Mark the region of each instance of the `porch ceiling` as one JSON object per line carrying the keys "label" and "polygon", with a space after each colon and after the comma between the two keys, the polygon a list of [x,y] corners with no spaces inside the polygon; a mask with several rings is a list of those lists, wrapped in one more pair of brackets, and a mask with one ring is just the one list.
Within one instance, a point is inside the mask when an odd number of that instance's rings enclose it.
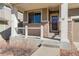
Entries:
{"label": "porch ceiling", "polygon": [[50,7],[56,7],[61,4],[57,3],[17,3],[12,5],[14,5],[14,6],[18,8],[18,10],[22,11],[26,11],[30,10],[43,8]]}
{"label": "porch ceiling", "polygon": [[[50,7],[54,8],[59,6],[61,3],[13,3],[13,4],[18,10],[22,12],[35,9],[45,8]],[[68,5],[69,9],[78,8],[79,8],[79,3],[69,3],[69,7]]]}

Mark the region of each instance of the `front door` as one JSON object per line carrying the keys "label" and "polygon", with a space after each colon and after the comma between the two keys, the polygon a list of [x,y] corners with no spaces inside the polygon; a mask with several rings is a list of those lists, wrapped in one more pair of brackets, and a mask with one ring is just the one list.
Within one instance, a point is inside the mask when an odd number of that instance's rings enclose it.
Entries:
{"label": "front door", "polygon": [[52,27],[52,32],[56,33],[57,31],[58,33],[58,18],[59,20],[58,16],[52,16],[51,20],[52,24],[51,23]]}

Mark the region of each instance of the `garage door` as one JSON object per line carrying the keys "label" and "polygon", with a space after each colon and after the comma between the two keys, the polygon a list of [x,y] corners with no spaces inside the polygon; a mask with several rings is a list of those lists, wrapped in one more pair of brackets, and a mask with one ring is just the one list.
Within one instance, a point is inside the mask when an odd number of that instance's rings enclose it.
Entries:
{"label": "garage door", "polygon": [[79,19],[72,19],[74,20],[73,23],[73,41],[75,42],[79,42]]}

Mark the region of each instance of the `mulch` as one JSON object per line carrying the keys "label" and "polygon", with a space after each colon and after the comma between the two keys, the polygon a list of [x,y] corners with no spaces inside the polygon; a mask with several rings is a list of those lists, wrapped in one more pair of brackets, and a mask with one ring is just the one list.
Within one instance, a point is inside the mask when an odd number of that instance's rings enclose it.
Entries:
{"label": "mulch", "polygon": [[72,50],[60,49],[60,56],[79,56],[79,51],[75,50]]}
{"label": "mulch", "polygon": [[0,49],[0,56],[29,56],[33,53],[32,49],[28,49],[16,48],[8,48],[4,49]]}

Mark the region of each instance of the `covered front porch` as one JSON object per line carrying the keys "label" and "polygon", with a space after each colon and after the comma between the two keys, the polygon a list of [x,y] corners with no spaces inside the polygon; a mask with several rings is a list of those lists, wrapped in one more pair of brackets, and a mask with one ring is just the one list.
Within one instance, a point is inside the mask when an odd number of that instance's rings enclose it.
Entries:
{"label": "covered front porch", "polygon": [[[12,4],[14,5],[16,9],[14,10],[18,10],[22,12],[23,12],[23,19],[24,17],[23,21],[22,25],[24,25],[22,27],[18,27],[18,22],[16,21],[14,21],[14,23],[16,22],[16,24],[13,24],[12,26],[11,26],[13,30],[12,31],[11,37],[22,36],[22,33],[19,33],[18,35],[19,30],[17,29],[19,29],[24,32],[23,34],[24,38],[27,38],[31,36],[34,37],[35,36],[36,38],[36,36],[40,38],[41,39],[45,39],[46,38],[54,40],[52,39],[57,40],[59,41],[60,39],[62,43],[63,42],[62,44],[61,42],[61,47],[62,49],[64,45],[63,44],[65,42],[69,43],[70,45],[68,38],[68,4],[44,4],[41,8],[41,4],[32,4],[32,7],[35,7],[33,8],[31,8],[31,4]],[[15,25],[15,28],[14,26]]]}
{"label": "covered front porch", "polygon": [[[39,36],[41,39],[46,38],[52,39],[56,37],[57,35],[57,39],[60,40],[60,20],[59,22],[60,15],[59,17],[60,13],[60,4],[46,4],[42,7],[38,6],[41,5],[42,4],[33,5],[33,7],[35,6],[36,7],[37,6],[40,8],[34,8],[35,9],[32,8],[31,10],[30,5],[31,4],[15,4],[13,5],[17,8],[18,7],[21,7],[21,5],[23,5],[27,7],[27,8],[26,7],[24,11],[23,10],[21,11],[21,9],[19,10],[19,8],[18,8],[19,12],[20,10],[22,13],[23,11],[23,19],[22,24],[18,24],[18,22],[19,21],[14,21],[17,22],[15,25],[16,25],[16,26],[13,32],[13,36],[23,35],[24,37],[25,35],[25,39],[26,38],[30,36]],[[14,35],[14,31],[15,31],[15,35]],[[27,11],[28,8],[30,9],[28,10]],[[28,7],[26,6],[30,6]]]}

